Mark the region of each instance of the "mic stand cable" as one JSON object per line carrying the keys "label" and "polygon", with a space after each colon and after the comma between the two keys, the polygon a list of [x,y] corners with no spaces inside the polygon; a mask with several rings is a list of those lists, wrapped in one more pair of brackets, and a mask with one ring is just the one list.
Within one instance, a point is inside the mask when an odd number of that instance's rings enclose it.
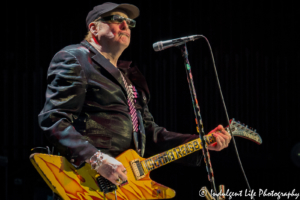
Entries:
{"label": "mic stand cable", "polygon": [[[232,134],[232,131],[230,125],[230,121],[229,116],[227,110],[227,106],[226,108],[225,102],[221,88],[221,86],[219,80],[217,71],[213,54],[211,46],[208,40],[205,36],[201,35],[198,35],[205,39],[208,45],[212,59],[214,69],[218,86],[222,101],[226,116],[228,124],[229,124],[229,130],[230,134],[232,137],[233,142],[235,151],[237,156],[238,161],[244,177],[249,190],[250,192],[251,190],[251,188],[246,175],[241,161],[240,158],[237,148],[235,140]],[[252,198],[255,200],[255,199],[253,196]]]}

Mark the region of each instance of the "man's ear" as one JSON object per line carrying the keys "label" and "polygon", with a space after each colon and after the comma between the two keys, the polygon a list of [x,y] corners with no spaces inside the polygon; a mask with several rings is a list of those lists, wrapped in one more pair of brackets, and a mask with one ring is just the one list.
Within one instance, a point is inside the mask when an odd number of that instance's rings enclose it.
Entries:
{"label": "man's ear", "polygon": [[98,31],[97,28],[96,24],[93,22],[92,21],[89,25],[89,29],[93,36],[96,36]]}

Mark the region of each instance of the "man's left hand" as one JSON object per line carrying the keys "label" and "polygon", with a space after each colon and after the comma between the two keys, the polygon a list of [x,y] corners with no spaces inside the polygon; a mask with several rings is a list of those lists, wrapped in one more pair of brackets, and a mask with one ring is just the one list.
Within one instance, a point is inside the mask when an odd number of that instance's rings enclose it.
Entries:
{"label": "man's left hand", "polygon": [[228,147],[229,144],[231,139],[231,135],[226,131],[222,125],[220,125],[216,127],[216,128],[209,132],[209,133],[213,133],[213,135],[216,139],[216,143],[214,143],[208,146],[208,148],[209,150],[220,151],[225,148]]}

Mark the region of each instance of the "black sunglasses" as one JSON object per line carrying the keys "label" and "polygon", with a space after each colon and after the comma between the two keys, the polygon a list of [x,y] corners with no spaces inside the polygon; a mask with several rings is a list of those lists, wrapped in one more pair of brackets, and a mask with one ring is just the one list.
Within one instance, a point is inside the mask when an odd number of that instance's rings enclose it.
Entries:
{"label": "black sunglasses", "polygon": [[109,16],[103,17],[99,19],[100,21],[109,22],[117,23],[121,23],[125,20],[129,28],[134,28],[136,25],[136,21],[132,19],[128,18],[125,18],[121,16],[117,15],[113,15]]}

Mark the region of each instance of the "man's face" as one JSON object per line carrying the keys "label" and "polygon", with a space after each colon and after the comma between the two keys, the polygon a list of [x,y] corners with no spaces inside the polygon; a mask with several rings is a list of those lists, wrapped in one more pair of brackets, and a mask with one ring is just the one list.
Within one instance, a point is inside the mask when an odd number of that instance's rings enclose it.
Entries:
{"label": "man's face", "polygon": [[[116,44],[124,46],[126,48],[128,47],[130,43],[131,31],[128,26],[125,20],[124,21],[120,23],[114,22],[101,22],[103,23],[100,29],[104,28],[105,29],[109,28],[108,29],[109,33],[110,31],[110,37],[104,39],[110,44]],[[128,18],[127,14],[125,13],[121,10],[114,10],[116,11],[109,12],[103,15],[102,17],[104,17],[114,15],[118,15],[125,18]],[[115,37],[112,37],[112,33],[113,35]]]}

